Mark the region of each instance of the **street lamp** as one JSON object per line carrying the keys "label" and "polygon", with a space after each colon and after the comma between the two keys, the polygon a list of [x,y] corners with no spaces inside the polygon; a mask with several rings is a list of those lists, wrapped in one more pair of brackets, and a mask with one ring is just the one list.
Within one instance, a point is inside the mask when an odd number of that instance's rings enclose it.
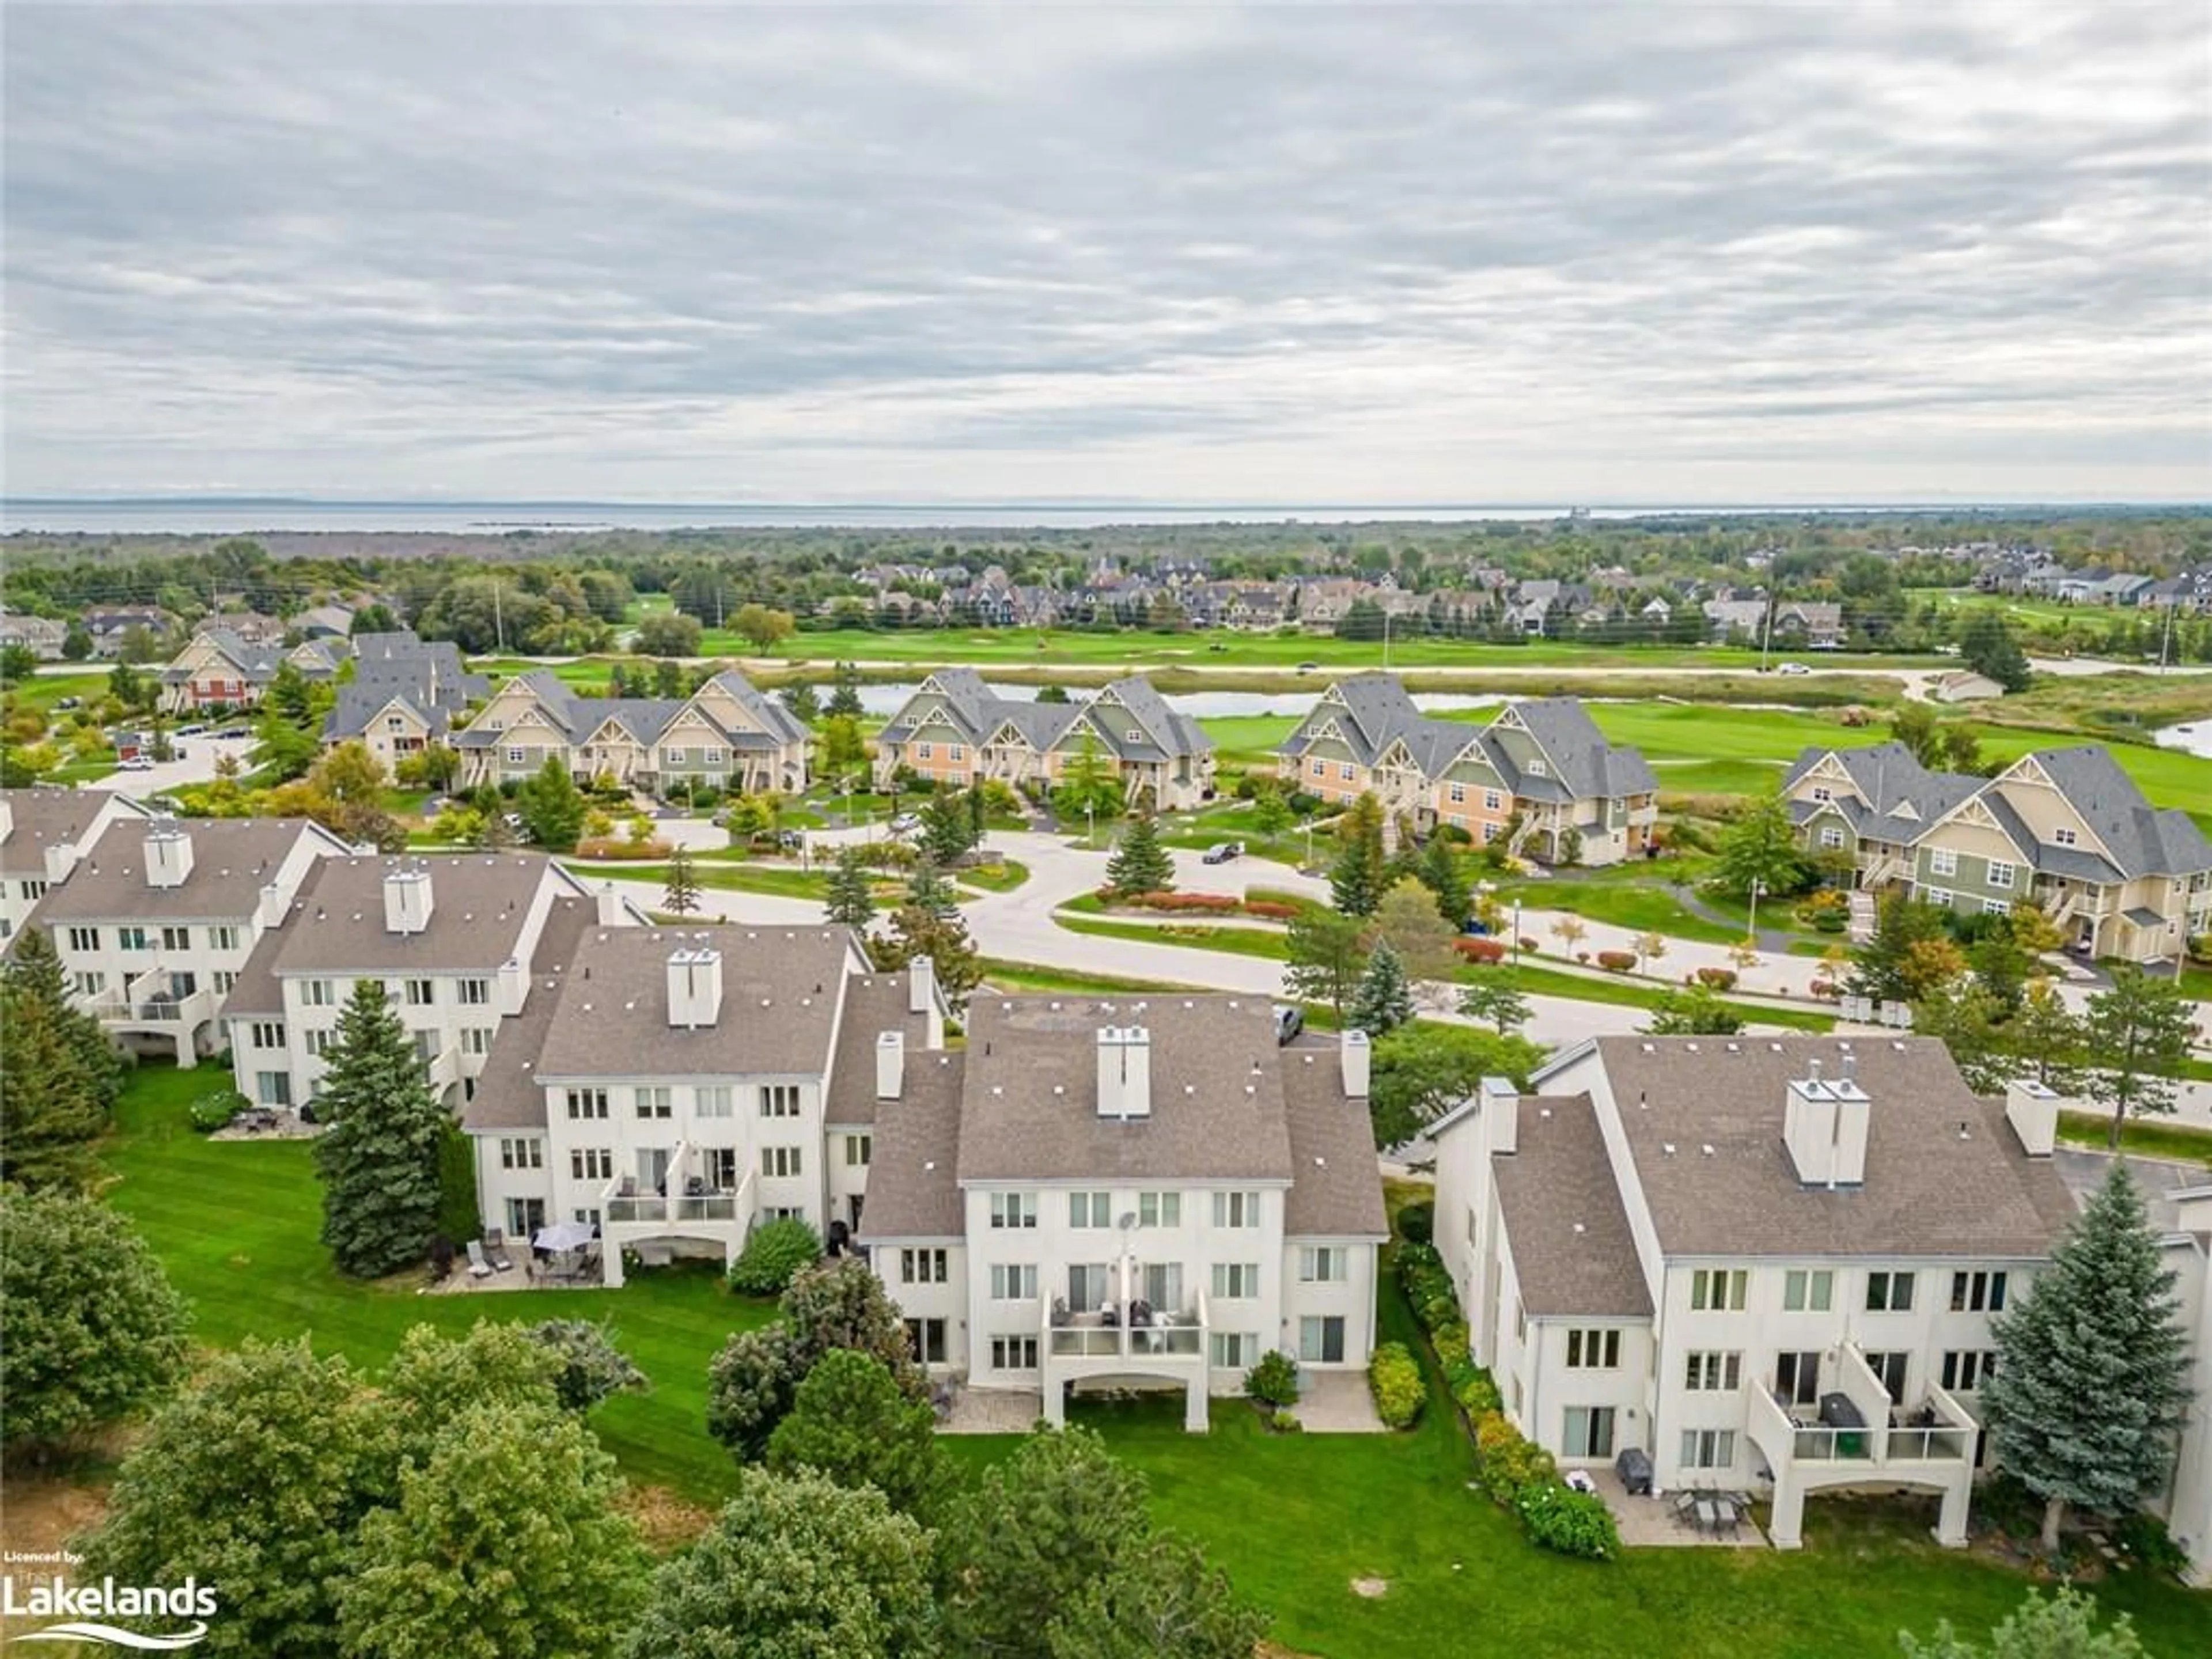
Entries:
{"label": "street lamp", "polygon": [[1314,849],[1313,845],[1314,817],[1310,814],[1304,821],[1304,827],[1306,843],[1305,870],[1310,872],[1314,867]]}
{"label": "street lamp", "polygon": [[1765,890],[1763,878],[1754,878],[1749,890],[1749,920],[1747,936],[1755,943],[1756,938],[1756,915],[1758,901]]}
{"label": "street lamp", "polygon": [[1522,899],[1516,896],[1514,908],[1514,935],[1513,953],[1514,963],[1516,969],[1521,951],[1522,923]]}

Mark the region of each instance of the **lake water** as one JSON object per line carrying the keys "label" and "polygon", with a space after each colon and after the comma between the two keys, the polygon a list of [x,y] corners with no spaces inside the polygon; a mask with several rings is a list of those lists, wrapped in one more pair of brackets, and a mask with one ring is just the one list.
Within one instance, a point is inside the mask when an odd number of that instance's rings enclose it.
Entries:
{"label": "lake water", "polygon": [[2160,729],[2154,732],[2154,740],[2160,746],[2185,751],[2204,758],[2212,759],[2212,720],[2185,723]]}
{"label": "lake water", "polygon": [[[1321,688],[1311,693],[1284,694],[1226,690],[1163,694],[1169,706],[1190,719],[1212,719],[1261,716],[1302,717],[1312,708]],[[863,684],[859,690],[863,708],[868,714],[881,718],[895,714],[918,688],[919,682]],[[1498,706],[1506,700],[1502,696],[1442,693],[1414,693],[1412,699],[1418,708],[1432,713],[1473,710]],[[1041,688],[1036,685],[987,683],[993,693],[1009,701],[1033,702]],[[1085,693],[1071,691],[1078,698]]]}

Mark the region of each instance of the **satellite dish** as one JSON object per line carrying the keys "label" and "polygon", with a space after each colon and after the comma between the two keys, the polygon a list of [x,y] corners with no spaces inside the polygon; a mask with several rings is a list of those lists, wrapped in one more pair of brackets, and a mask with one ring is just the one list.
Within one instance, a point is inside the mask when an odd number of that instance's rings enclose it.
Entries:
{"label": "satellite dish", "polygon": [[1120,1218],[1118,1226],[1126,1232],[1135,1229],[1139,1224],[1139,1217],[1135,1212],[1126,1212]]}

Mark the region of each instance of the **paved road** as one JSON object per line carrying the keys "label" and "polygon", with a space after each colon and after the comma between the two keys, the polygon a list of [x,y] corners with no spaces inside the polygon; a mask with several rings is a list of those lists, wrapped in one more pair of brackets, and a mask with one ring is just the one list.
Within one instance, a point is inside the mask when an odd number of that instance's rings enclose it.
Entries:
{"label": "paved road", "polygon": [[250,764],[251,742],[219,743],[204,735],[182,740],[183,758],[155,763],[148,770],[118,770],[101,781],[98,787],[140,799],[179,787],[211,781],[216,775],[216,762],[225,752],[235,753],[242,763]]}

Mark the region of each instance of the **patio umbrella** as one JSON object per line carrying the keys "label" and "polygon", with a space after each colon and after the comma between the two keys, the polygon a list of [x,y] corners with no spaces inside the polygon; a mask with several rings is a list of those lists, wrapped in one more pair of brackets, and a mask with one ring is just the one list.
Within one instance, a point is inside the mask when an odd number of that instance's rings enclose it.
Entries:
{"label": "patio umbrella", "polygon": [[534,1237],[533,1243],[537,1248],[558,1252],[577,1249],[592,1242],[593,1235],[589,1223],[565,1220],[540,1228]]}

